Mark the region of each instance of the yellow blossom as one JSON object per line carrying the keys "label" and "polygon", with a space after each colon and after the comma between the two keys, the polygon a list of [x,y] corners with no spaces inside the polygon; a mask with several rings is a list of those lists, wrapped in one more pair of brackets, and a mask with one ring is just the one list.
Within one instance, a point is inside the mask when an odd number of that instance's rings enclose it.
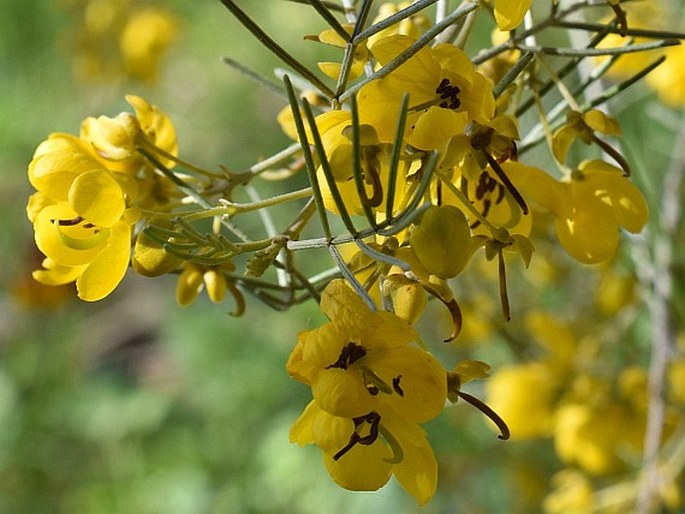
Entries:
{"label": "yellow blossom", "polygon": [[[461,50],[450,44],[440,44],[432,48],[424,47],[386,77],[368,84],[359,91],[359,104],[368,106],[364,121],[374,127],[381,142],[390,142],[394,140],[399,109],[404,93],[410,93],[409,112],[407,119],[407,143],[423,151],[441,148],[455,135],[462,134],[468,121],[475,120],[485,124],[494,115],[495,103],[490,81],[476,71],[468,56]],[[380,40],[370,49],[380,64],[385,65],[410,46],[415,40],[409,36],[395,35]]]}
{"label": "yellow blossom", "polygon": [[445,371],[432,355],[408,344],[417,339],[417,334],[406,321],[391,313],[383,311],[372,312],[343,280],[333,280],[322,294],[321,309],[331,321],[318,328],[300,334],[296,348],[290,358],[287,367],[289,374],[311,386],[317,404],[332,415],[351,418],[363,415],[371,411],[379,411],[388,406],[409,419],[421,423],[433,418],[442,410],[446,396]]}
{"label": "yellow blossom", "polygon": [[622,228],[632,233],[639,233],[647,222],[648,208],[642,193],[623,175],[621,170],[600,160],[583,161],[570,178],[558,182],[541,170],[515,163],[510,166],[512,180],[521,191],[554,214],[557,237],[568,253],[581,262],[591,264],[607,260],[615,254],[619,241],[619,229]]}
{"label": "yellow blossom", "polygon": [[146,82],[154,82],[157,78],[159,63],[177,37],[178,29],[178,21],[170,12],[157,8],[150,7],[133,11],[126,21],[119,38],[119,45],[125,72],[133,78]]}

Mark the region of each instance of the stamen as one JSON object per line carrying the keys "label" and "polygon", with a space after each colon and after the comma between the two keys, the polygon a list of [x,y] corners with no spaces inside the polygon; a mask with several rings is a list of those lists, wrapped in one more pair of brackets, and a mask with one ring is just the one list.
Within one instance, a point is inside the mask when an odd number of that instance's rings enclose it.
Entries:
{"label": "stamen", "polygon": [[398,376],[393,378],[392,381],[392,386],[394,391],[402,397],[404,396],[404,392],[401,388],[400,385],[400,381],[402,377],[402,375],[398,375]]}
{"label": "stamen", "polygon": [[448,78],[443,78],[440,83],[435,92],[440,95],[440,99],[444,100],[438,104],[441,108],[456,109],[460,107],[461,103],[458,97],[461,89],[457,86],[452,86]]}
{"label": "stamen", "polygon": [[501,433],[497,437],[502,440],[507,440],[510,436],[510,431],[505,421],[492,409],[486,404],[479,399],[469,394],[462,391],[458,391],[457,395],[478,409],[496,424]]}
{"label": "stamen", "polygon": [[523,214],[528,214],[528,207],[525,201],[497,161],[487,152],[483,151],[486,158],[491,167],[497,176],[501,181],[521,208]]}
{"label": "stamen", "polygon": [[335,368],[346,370],[348,366],[352,364],[366,355],[366,350],[361,346],[354,343],[348,343],[341,351],[339,358],[336,362],[326,367],[326,369]]}
{"label": "stamen", "polygon": [[377,148],[374,148],[372,152],[368,150],[364,152],[364,163],[366,163],[364,177],[365,181],[372,186],[372,196],[368,197],[363,187],[360,191],[360,198],[363,204],[373,208],[380,206],[383,200],[383,186],[378,171],[380,164],[376,156]]}
{"label": "stamen", "polygon": [[72,219],[61,219],[57,220],[53,219],[50,221],[54,223],[57,222],[57,225],[62,226],[75,226],[79,224],[84,221],[84,217],[78,216]]}
{"label": "stamen", "polygon": [[[352,419],[354,423],[355,427],[348,443],[333,456],[333,460],[337,460],[352,449],[357,444],[369,446],[377,440],[379,433],[379,425],[381,418],[379,414],[372,411],[366,415]],[[366,421],[369,425],[369,433],[365,436],[360,436],[358,431]]]}

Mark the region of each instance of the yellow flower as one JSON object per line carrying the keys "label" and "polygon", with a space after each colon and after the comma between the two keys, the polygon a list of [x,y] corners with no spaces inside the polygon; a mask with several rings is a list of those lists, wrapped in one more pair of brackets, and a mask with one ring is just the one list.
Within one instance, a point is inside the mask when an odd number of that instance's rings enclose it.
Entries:
{"label": "yellow flower", "polygon": [[320,308],[332,320],[318,328],[300,333],[295,347],[288,360],[287,371],[294,378],[311,386],[314,398],[291,429],[290,440],[301,445],[315,444],[321,447],[327,469],[336,482],[346,488],[356,490],[375,490],[385,484],[393,473],[404,488],[422,505],[433,496],[437,483],[437,464],[431,448],[419,424],[434,418],[443,408],[447,393],[446,372],[430,353],[407,345],[418,337],[408,322],[389,312],[371,311],[343,280],[334,280],[323,291]]}
{"label": "yellow flower", "polygon": [[331,321],[318,328],[300,333],[298,343],[288,362],[287,369],[291,376],[310,385],[316,402],[325,411],[336,416],[354,418],[372,411],[379,412],[386,408],[391,408],[409,420],[420,423],[430,420],[441,412],[446,398],[446,372],[433,356],[422,350],[408,345],[419,337],[408,322],[389,312],[382,311],[372,312],[343,280],[334,280],[326,288],[322,296],[321,309]]}
{"label": "yellow flower", "polygon": [[28,170],[29,180],[38,191],[30,198],[27,210],[29,218],[33,223],[37,246],[47,258],[43,264],[45,269],[34,272],[34,278],[44,284],[57,285],[76,281],[79,296],[86,301],[96,301],[109,294],[120,282],[127,270],[130,254],[131,226],[138,217],[137,210],[128,208],[128,202],[136,193],[135,183],[124,175],[110,172],[90,147],[76,137],[65,134],[53,134],[37,148]]}
{"label": "yellow flower", "polygon": [[[361,89],[358,96],[360,108],[364,105],[366,110],[364,122],[373,126],[381,142],[392,142],[395,136],[398,112],[405,92],[410,94],[407,122],[407,142],[419,150],[432,150],[441,148],[453,137],[463,133],[467,123],[473,119],[485,124],[494,116],[495,102],[490,81],[476,71],[468,56],[452,44],[440,44],[433,47],[424,47],[413,56],[386,77],[369,83]],[[416,41],[409,36],[395,35],[380,40],[370,49],[378,62],[384,66]]]}
{"label": "yellow flower", "polygon": [[127,20],[119,38],[119,45],[125,72],[131,77],[146,82],[154,82],[157,78],[160,61],[169,48],[177,38],[178,28],[178,20],[169,12],[153,7],[133,11]]}
{"label": "yellow flower", "polygon": [[435,492],[437,484],[437,462],[424,432],[418,424],[409,422],[388,408],[381,413],[374,411],[352,418],[334,416],[320,408],[316,401],[311,401],[290,431],[290,441],[299,445],[316,444],[322,449],[325,466],[336,483],[349,490],[366,491],[376,490],[385,485],[393,473],[401,486],[422,505],[429,501]]}
{"label": "yellow flower", "polygon": [[619,239],[619,229],[622,228],[632,233],[639,233],[646,223],[648,216],[648,207],[642,194],[623,174],[621,170],[600,160],[583,161],[571,177],[559,182],[537,168],[511,163],[509,168],[512,181],[523,193],[554,214],[557,237],[569,254],[581,262],[591,264],[602,262],[613,256],[617,250]]}
{"label": "yellow flower", "polygon": [[624,468],[627,462],[623,458],[632,456],[637,459],[640,455],[644,434],[645,418],[637,416],[621,405],[605,402],[601,405],[591,407],[585,404],[575,403],[564,405],[557,410],[554,431],[555,447],[558,455],[565,463],[577,465],[591,474],[599,475],[617,472]]}
{"label": "yellow flower", "polygon": [[674,107],[685,107],[685,45],[680,45],[665,49],[666,60],[647,76],[647,82],[658,94],[661,101]]}
{"label": "yellow flower", "polygon": [[594,109],[583,113],[571,110],[567,112],[567,122],[554,132],[552,139],[552,147],[553,153],[558,162],[564,163],[572,142],[577,138],[587,145],[594,143],[598,145],[604,150],[610,153],[624,167],[624,172],[628,175],[627,165],[624,158],[615,150],[596,136],[596,132],[611,136],[621,136],[622,132],[617,120],[598,110]]}
{"label": "yellow flower", "polygon": [[542,362],[534,362],[529,364],[515,365],[501,368],[487,381],[486,388],[488,405],[500,415],[509,426],[511,433],[511,438],[515,440],[528,439],[548,436],[552,434],[554,419],[554,410],[556,397],[561,391],[559,381],[553,368]]}
{"label": "yellow flower", "polygon": [[590,514],[594,512],[593,503],[593,489],[590,480],[583,474],[577,470],[568,468],[557,473],[553,476],[551,481],[554,488],[547,496],[544,500],[543,505],[545,514]]}

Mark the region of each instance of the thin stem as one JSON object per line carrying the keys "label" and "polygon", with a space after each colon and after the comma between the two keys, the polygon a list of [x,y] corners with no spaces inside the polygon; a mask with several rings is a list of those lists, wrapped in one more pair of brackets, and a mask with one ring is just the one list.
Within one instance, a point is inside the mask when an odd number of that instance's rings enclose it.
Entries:
{"label": "thin stem", "polygon": [[268,158],[265,159],[253,165],[244,173],[248,174],[257,175],[273,167],[288,158],[292,156],[302,149],[300,143],[294,143],[281,151]]}
{"label": "thin stem", "polygon": [[[362,167],[362,151],[360,139],[359,113],[355,94],[351,98],[352,136],[353,158],[353,174],[358,196],[360,200],[364,213],[370,226],[376,227],[375,215],[371,208],[371,203],[367,196]],[[376,180],[373,185],[374,197],[376,197],[378,192],[379,185]],[[382,200],[382,190],[380,199]]]}
{"label": "thin stem", "polygon": [[291,109],[305,160],[310,183],[313,190],[313,194],[326,239],[330,240],[332,236],[322,195],[316,175],[316,166],[312,155],[302,117],[300,111],[300,106],[288,76],[286,74],[284,81],[289,98]]}
{"label": "thin stem", "polygon": [[346,204],[341,195],[326,153],[311,107],[306,98],[303,98],[303,106],[309,127],[320,164],[321,169],[323,173],[332,198],[339,212],[341,219],[350,233],[354,235],[358,233],[348,213]]}
{"label": "thin stem", "polygon": [[540,46],[534,46],[520,45],[516,46],[521,50],[529,51],[537,53],[542,53],[567,57],[584,56],[586,57],[593,56],[619,55],[623,54],[639,52],[667,47],[680,45],[679,39],[666,39],[658,41],[634,44],[617,47],[597,48],[564,48]]}
{"label": "thin stem", "polygon": [[324,4],[321,0],[307,0],[308,2],[322,17],[344,41],[349,42],[351,38],[347,31],[342,26],[336,18],[332,14],[328,6]]}
{"label": "thin stem", "polygon": [[241,9],[237,5],[233,0],[221,0],[222,4],[231,12],[240,23],[258,39],[264,46],[278,57],[282,61],[287,64],[317,87],[321,92],[329,97],[334,97],[333,91],[327,86],[306,67],[284,49],[277,43],[263,30]]}
{"label": "thin stem", "polygon": [[394,201],[396,186],[397,176],[403,144],[405,126],[408,112],[409,94],[405,93],[402,100],[396,131],[395,139],[393,143],[389,172],[388,183],[386,197],[386,219],[391,219],[393,215]]}
{"label": "thin stem", "polygon": [[493,88],[493,94],[495,98],[499,97],[514,80],[523,72],[530,62],[534,59],[535,55],[532,51],[524,53]]}
{"label": "thin stem", "polygon": [[[573,21],[555,20],[552,25],[556,27],[583,30],[594,32],[600,32],[605,30],[609,33],[618,34],[622,34],[622,29],[616,26],[607,28],[607,25]],[[633,28],[629,27],[625,32],[624,37],[628,36],[649,38],[658,39],[685,39],[685,33],[683,32]]]}
{"label": "thin stem", "polygon": [[418,0],[418,1],[390,16],[376,23],[367,29],[356,34],[353,40],[354,44],[359,44],[380,31],[384,30],[421,11],[430,5],[437,2],[439,0]]}
{"label": "thin stem", "polygon": [[361,298],[372,312],[376,312],[377,308],[373,300],[354,275],[344,261],[338,249],[335,245],[329,245],[329,253],[330,253],[341,272],[343,276],[352,287],[360,298]]}
{"label": "thin stem", "polygon": [[[651,247],[651,259],[649,259],[649,250],[645,248],[644,252],[647,256],[647,262],[638,262],[636,267],[640,273],[640,279],[650,292],[647,300],[651,319],[651,353],[648,377],[648,408],[643,457],[643,480],[639,492],[636,512],[644,514],[653,513],[660,487],[659,455],[664,428],[664,422],[666,413],[665,392],[666,372],[670,357],[676,346],[676,339],[673,316],[671,310],[674,282],[673,255],[677,246],[679,222],[682,210],[681,199],[682,186],[685,181],[685,123],[681,121],[681,129],[674,147],[674,155],[663,181],[660,203],[660,215],[657,232],[653,235]],[[640,264],[648,264],[648,270],[642,270]]]}
{"label": "thin stem", "polygon": [[237,70],[255,81],[280,97],[287,99],[287,96],[279,85],[265,78],[257,72],[228,56],[222,57],[222,61],[229,66]]}
{"label": "thin stem", "polygon": [[157,154],[165,159],[170,160],[186,169],[211,178],[218,178],[222,175],[199,167],[179,157],[168,152],[152,143],[145,137],[140,137],[136,139],[136,143],[146,150],[148,155],[151,153]]}

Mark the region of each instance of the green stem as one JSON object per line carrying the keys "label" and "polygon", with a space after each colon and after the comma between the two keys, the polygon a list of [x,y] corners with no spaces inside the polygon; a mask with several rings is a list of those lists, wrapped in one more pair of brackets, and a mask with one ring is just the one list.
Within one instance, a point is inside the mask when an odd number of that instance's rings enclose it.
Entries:
{"label": "green stem", "polygon": [[367,29],[359,33],[354,37],[353,42],[355,44],[359,44],[365,40],[377,33],[388,28],[421,11],[430,5],[437,2],[439,0],[419,0],[409,6],[386,18],[376,23]]}
{"label": "green stem", "polygon": [[330,240],[332,235],[321,191],[316,174],[316,166],[312,155],[302,117],[300,111],[300,106],[289,78],[286,74],[284,81],[289,98],[290,104],[300,143],[306,163],[306,167],[320,219],[326,240]]}
{"label": "green stem", "polygon": [[569,57],[584,56],[582,57],[615,55],[619,55],[657,49],[672,46],[680,45],[679,39],[666,39],[664,40],[628,45],[618,47],[600,48],[563,48],[539,46],[534,46],[518,45],[518,49],[538,53],[542,53],[560,56]]}
{"label": "green stem", "polygon": [[231,217],[243,213],[258,210],[293,201],[311,197],[313,189],[310,186],[299,190],[286,193],[255,202],[245,203],[240,204],[226,201],[221,203],[222,205],[201,211],[191,213],[182,217],[188,221],[194,221],[215,216],[227,216]]}
{"label": "green stem", "polygon": [[351,38],[350,36],[337,19],[334,17],[326,4],[320,0],[307,0],[308,2],[322,17],[344,41],[349,42]]}
{"label": "green stem", "polygon": [[306,67],[284,49],[277,43],[264,31],[242,10],[237,5],[233,0],[221,0],[222,4],[232,13],[241,24],[257,38],[264,46],[278,57],[282,61],[291,67],[299,74],[305,77],[323,93],[329,97],[334,97],[334,92]]}

